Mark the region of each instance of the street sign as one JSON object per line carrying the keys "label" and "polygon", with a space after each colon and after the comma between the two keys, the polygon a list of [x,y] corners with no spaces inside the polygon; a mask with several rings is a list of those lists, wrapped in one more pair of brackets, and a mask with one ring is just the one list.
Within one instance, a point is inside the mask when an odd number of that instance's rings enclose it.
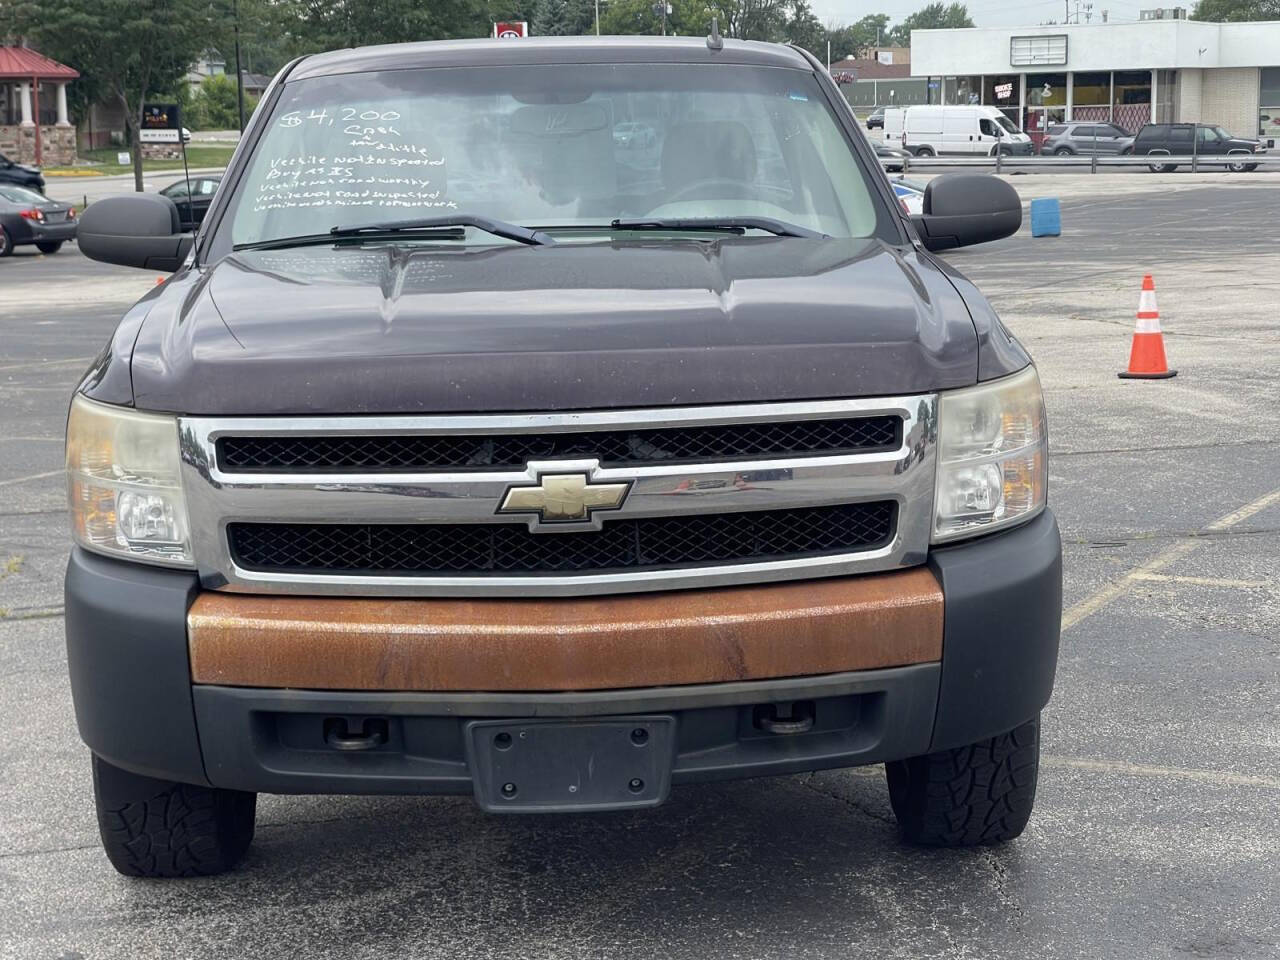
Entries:
{"label": "street sign", "polygon": [[128,165],[132,162],[130,152],[117,152],[117,163],[121,165]]}
{"label": "street sign", "polygon": [[513,39],[524,38],[529,35],[527,21],[510,21],[506,22],[495,22],[493,37],[501,39]]}
{"label": "street sign", "polygon": [[142,143],[180,143],[180,129],[179,106],[173,103],[144,103],[138,140]]}

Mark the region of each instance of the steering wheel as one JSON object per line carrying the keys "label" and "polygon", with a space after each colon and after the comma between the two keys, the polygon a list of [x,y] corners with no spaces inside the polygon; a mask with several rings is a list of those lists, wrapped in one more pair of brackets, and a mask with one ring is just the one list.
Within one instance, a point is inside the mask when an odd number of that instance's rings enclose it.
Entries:
{"label": "steering wheel", "polygon": [[723,195],[717,195],[714,199],[754,199],[758,192],[753,184],[742,181],[725,178],[711,178],[692,182],[679,189],[675,194],[664,199],[660,206],[676,203],[689,199],[691,194],[720,189],[729,191]]}

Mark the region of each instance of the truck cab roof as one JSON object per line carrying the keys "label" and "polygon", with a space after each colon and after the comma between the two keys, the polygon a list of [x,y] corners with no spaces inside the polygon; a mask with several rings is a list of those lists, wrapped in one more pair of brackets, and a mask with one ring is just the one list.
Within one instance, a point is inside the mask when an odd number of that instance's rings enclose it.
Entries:
{"label": "truck cab roof", "polygon": [[419,68],[570,63],[727,63],[811,70],[813,65],[794,47],[761,42],[724,39],[721,49],[711,49],[704,37],[660,37],[626,36],[618,37],[551,37],[523,39],[518,41],[492,39],[439,41],[349,48],[306,57],[288,73],[287,82],[317,77],[376,71]]}

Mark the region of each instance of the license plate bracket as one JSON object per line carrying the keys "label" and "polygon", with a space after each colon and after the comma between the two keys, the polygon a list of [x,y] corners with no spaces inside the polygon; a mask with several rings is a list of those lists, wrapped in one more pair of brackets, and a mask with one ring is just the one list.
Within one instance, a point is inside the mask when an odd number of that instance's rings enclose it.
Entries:
{"label": "license plate bracket", "polygon": [[665,800],[669,792],[675,741],[675,718],[661,715],[575,720],[474,721],[466,725],[466,749],[477,803],[486,811],[531,813],[629,809],[656,806]]}

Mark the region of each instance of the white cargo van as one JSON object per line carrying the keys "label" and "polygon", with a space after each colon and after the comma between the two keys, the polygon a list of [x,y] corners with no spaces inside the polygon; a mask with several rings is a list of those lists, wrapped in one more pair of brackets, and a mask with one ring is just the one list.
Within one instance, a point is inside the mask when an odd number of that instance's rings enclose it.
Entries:
{"label": "white cargo van", "polygon": [[[902,118],[892,117],[895,132],[894,143],[916,156],[959,155],[1029,154],[1033,153],[1033,144],[1029,136],[1018,129],[1003,112],[992,106],[965,105],[945,106],[919,105],[898,110]],[[885,117],[886,142],[890,142],[891,112],[887,110]]]}

